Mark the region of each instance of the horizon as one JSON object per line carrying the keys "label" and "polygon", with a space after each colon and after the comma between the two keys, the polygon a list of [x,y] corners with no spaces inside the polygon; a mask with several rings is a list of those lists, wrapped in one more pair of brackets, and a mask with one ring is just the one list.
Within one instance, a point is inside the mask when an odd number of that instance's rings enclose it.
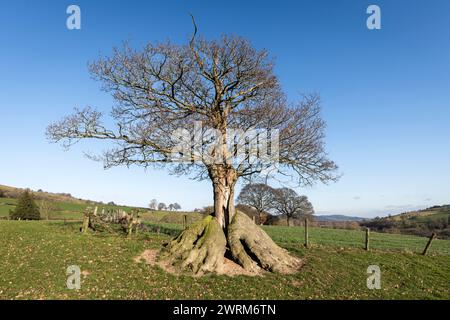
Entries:
{"label": "horizon", "polygon": [[[286,2],[284,6],[273,8],[258,2],[259,6],[232,1],[220,20],[212,14],[223,6],[205,1],[185,2],[173,0],[161,3],[130,1],[127,7],[106,1],[76,1],[82,11],[82,30],[67,30],[66,25],[66,8],[72,2],[47,0],[40,3],[25,1],[8,2],[9,11],[0,12],[0,39],[9,45],[0,52],[0,102],[2,118],[0,133],[5,140],[0,159],[0,184],[55,193],[69,193],[79,198],[146,208],[152,198],[168,203],[179,202],[184,210],[191,210],[212,204],[210,181],[192,183],[188,177],[169,176],[164,170],[120,167],[104,170],[103,165],[83,157],[83,151],[103,150],[106,145],[96,142],[83,142],[65,153],[59,145],[51,144],[45,138],[45,126],[71,113],[74,107],[95,106],[106,113],[114,103],[109,95],[100,90],[100,83],[90,79],[86,64],[110,53],[113,47],[129,39],[133,48],[140,48],[147,42],[171,40],[175,43],[185,43],[194,32],[189,13],[195,15],[200,35],[210,39],[218,38],[221,34],[238,34],[250,40],[257,49],[266,48],[275,60],[275,72],[290,100],[298,99],[300,93],[320,92],[322,99],[322,115],[327,124],[326,148],[331,159],[337,163],[343,176],[338,182],[309,188],[294,188],[298,193],[307,195],[313,204],[317,215],[335,214],[371,218],[421,209],[450,202],[448,193],[450,146],[450,107],[450,63],[447,58],[450,53],[450,21],[444,17],[450,3],[440,0],[440,6],[429,6],[426,1],[418,1],[416,7],[408,6],[408,1],[376,1],[382,9],[382,30],[368,30],[365,25],[368,1],[349,1],[344,4],[329,2]],[[226,12],[239,3],[240,11]],[[233,14],[233,19],[224,19],[228,14]]]}
{"label": "horizon", "polygon": [[[443,207],[450,206],[450,204],[446,203],[436,204],[428,206],[420,206],[416,208],[412,208],[407,211],[395,212],[379,215],[367,217],[363,217],[352,213],[348,214],[344,214],[333,212],[314,212],[314,216],[344,216],[350,218],[361,218],[372,219],[378,217],[387,217],[393,215],[397,215],[401,214],[429,209],[435,207]],[[91,201],[106,204],[108,203],[106,201],[87,198],[82,198],[72,194],[61,191],[54,191],[44,190],[40,188],[35,190],[28,188],[24,187],[12,186],[7,186],[0,183],[0,186],[9,187],[26,190],[28,189],[33,192],[41,192],[53,194],[67,194],[71,197],[77,200],[84,201]],[[144,206],[136,206],[125,203],[115,203],[114,201],[114,205],[118,206],[129,207],[142,208],[148,209],[148,205]],[[202,209],[202,207],[186,210],[183,208],[177,211],[184,212],[188,212],[192,211],[196,209]]]}

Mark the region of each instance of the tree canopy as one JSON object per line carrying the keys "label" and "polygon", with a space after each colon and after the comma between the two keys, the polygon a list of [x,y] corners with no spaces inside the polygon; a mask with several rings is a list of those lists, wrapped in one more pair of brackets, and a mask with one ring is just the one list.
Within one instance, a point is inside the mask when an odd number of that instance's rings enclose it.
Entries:
{"label": "tree canopy", "polygon": [[306,196],[302,196],[298,195],[296,191],[292,189],[284,187],[285,188],[276,189],[274,193],[274,204],[273,208],[280,214],[285,216],[287,220],[287,225],[290,226],[290,219],[295,218],[307,217],[315,213],[312,205]]}
{"label": "tree canopy", "polygon": [[[325,182],[337,180],[336,166],[328,157],[324,148],[324,132],[325,124],[320,115],[321,105],[319,95],[305,95],[299,101],[289,102],[273,69],[274,64],[267,51],[255,49],[248,40],[235,36],[223,36],[216,41],[197,37],[197,28],[194,21],[195,33],[187,44],[162,43],[150,44],[141,49],[135,49],[126,44],[120,49],[115,48],[109,57],[101,57],[89,66],[92,76],[102,83],[102,88],[113,96],[115,103],[110,114],[110,119],[105,120],[101,112],[93,108],[76,109],[75,113],[49,125],[47,135],[52,142],[59,142],[68,147],[83,139],[97,139],[111,141],[114,146],[100,155],[91,155],[92,159],[103,160],[105,167],[124,165],[166,167],[170,173],[182,175],[187,174],[199,179],[208,179],[212,182],[214,202],[213,218],[209,216],[196,226],[185,230],[166,247],[170,260],[196,272],[216,270],[222,265],[227,246],[235,261],[245,268],[254,271],[261,266],[268,270],[293,271],[302,263],[277,246],[263,230],[259,228],[246,216],[236,212],[234,202],[236,184],[239,178],[250,178],[255,175],[263,174],[268,178],[288,177],[301,185],[310,185],[317,181]],[[160,203],[159,210],[166,206]]]}

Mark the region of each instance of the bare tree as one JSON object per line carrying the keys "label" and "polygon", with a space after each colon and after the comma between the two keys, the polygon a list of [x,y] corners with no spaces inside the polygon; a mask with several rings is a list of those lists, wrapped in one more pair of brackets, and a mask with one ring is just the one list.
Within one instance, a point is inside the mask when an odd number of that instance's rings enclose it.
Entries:
{"label": "bare tree", "polygon": [[50,218],[51,214],[55,212],[57,209],[57,207],[54,202],[46,200],[42,200],[38,202],[39,211],[42,217],[45,217],[46,220],[50,220]]}
{"label": "bare tree", "polygon": [[294,218],[299,218],[311,216],[315,212],[312,205],[306,196],[300,196],[293,190],[289,188],[281,188],[275,190],[274,205],[274,209],[280,214],[284,215],[286,218],[287,226],[290,226],[290,220]]}
{"label": "bare tree", "polygon": [[274,189],[266,184],[259,183],[251,184],[251,183],[244,186],[239,195],[237,199],[238,203],[247,205],[255,209],[258,215],[260,224],[262,224],[262,214],[269,211],[273,207],[274,197]]}
{"label": "bare tree", "polygon": [[152,199],[149,205],[149,208],[152,210],[156,210],[158,206],[158,201],[156,199]]}
{"label": "bare tree", "polygon": [[[320,116],[320,98],[315,95],[306,96],[299,102],[289,104],[273,71],[273,64],[266,50],[255,50],[248,41],[238,37],[223,36],[220,40],[209,41],[196,37],[197,27],[191,40],[185,45],[167,43],[149,44],[141,50],[136,50],[125,44],[123,49],[115,49],[110,57],[103,57],[89,67],[93,77],[102,82],[104,90],[111,93],[116,102],[111,113],[112,119],[104,123],[100,112],[88,107],[49,126],[47,132],[49,138],[68,147],[82,139],[100,139],[115,142],[115,147],[92,159],[104,160],[105,167],[124,165],[166,167],[173,174],[190,174],[194,178],[211,180],[213,189],[214,213],[198,224],[186,230],[166,247],[166,258],[198,273],[214,271],[221,267],[227,246],[235,261],[248,270],[255,271],[261,267],[268,270],[286,272],[295,270],[301,262],[279,247],[245,215],[236,212],[234,201],[235,186],[239,178],[246,178],[263,173],[271,178],[288,177],[303,185],[334,180],[336,165],[328,159],[324,149],[324,122]],[[240,138],[231,134],[232,130],[247,132],[254,128],[266,132],[276,132],[266,134],[271,140],[267,149],[271,155],[277,150],[278,161],[264,161],[264,157],[252,157],[254,142],[263,139],[262,135]],[[191,145],[186,149],[179,150],[180,139],[194,140],[199,135],[203,137],[202,143]],[[216,132],[216,139],[210,139],[210,131]]]}
{"label": "bare tree", "polygon": [[167,208],[166,204],[161,202],[161,203],[158,204],[158,209],[159,211],[166,210]]}

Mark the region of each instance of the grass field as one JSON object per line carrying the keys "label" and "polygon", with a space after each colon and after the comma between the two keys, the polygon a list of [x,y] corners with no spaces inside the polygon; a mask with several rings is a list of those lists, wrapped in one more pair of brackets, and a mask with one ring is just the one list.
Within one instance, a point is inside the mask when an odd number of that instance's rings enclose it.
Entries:
{"label": "grass field", "polygon": [[[80,235],[78,222],[36,221],[0,221],[0,271],[0,299],[379,299],[450,299],[450,266],[449,241],[434,243],[428,257],[412,253],[414,245],[405,251],[391,249],[396,242],[414,237],[398,238],[385,234],[379,235],[382,245],[369,253],[360,248],[360,235],[349,231],[325,229],[312,230],[313,247],[307,250],[301,246],[301,228],[270,227],[265,229],[278,243],[305,260],[306,264],[298,274],[288,276],[284,275],[268,274],[263,277],[234,277],[211,275],[200,278],[170,275],[158,267],[135,262],[134,258],[148,248],[158,248],[171,237],[165,234],[143,233],[136,239],[126,239],[123,235],[100,234]],[[79,265],[83,273],[81,290],[73,291],[66,288],[66,268],[71,265]],[[366,288],[367,267],[374,264],[381,267],[382,290],[370,290]],[[161,224],[171,230],[180,229],[178,224]],[[424,238],[404,242],[423,244]]]}

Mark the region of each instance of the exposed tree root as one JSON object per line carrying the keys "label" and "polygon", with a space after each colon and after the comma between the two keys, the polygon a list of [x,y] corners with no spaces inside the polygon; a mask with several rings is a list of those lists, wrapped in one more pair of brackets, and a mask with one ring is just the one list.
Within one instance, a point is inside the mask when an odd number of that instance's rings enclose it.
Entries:
{"label": "exposed tree root", "polygon": [[209,216],[200,222],[190,226],[177,237],[168,244],[161,256],[161,262],[183,269],[187,269],[198,275],[210,272],[224,274],[224,256],[227,249],[227,245],[234,261],[240,265],[248,274],[260,274],[264,269],[271,272],[288,273],[296,272],[302,265],[301,259],[290,256],[287,251],[276,245],[270,237],[245,214],[237,212],[233,218],[228,228],[228,243],[223,231],[218,222],[213,216]]}
{"label": "exposed tree root", "polygon": [[249,217],[242,213],[237,212],[229,226],[228,233],[228,244],[234,260],[246,270],[257,273],[259,268],[272,272],[287,273],[294,273],[301,267],[302,263],[300,259],[290,256],[288,252],[274,243],[272,239],[268,236],[266,232],[256,225]]}
{"label": "exposed tree root", "polygon": [[226,250],[226,240],[225,235],[217,220],[213,216],[209,216],[200,222],[190,226],[177,237],[168,244],[165,251],[162,256],[162,259],[167,261],[174,265],[179,265],[183,269],[188,269],[197,274],[202,274],[208,272],[216,272],[223,264],[224,255]]}

